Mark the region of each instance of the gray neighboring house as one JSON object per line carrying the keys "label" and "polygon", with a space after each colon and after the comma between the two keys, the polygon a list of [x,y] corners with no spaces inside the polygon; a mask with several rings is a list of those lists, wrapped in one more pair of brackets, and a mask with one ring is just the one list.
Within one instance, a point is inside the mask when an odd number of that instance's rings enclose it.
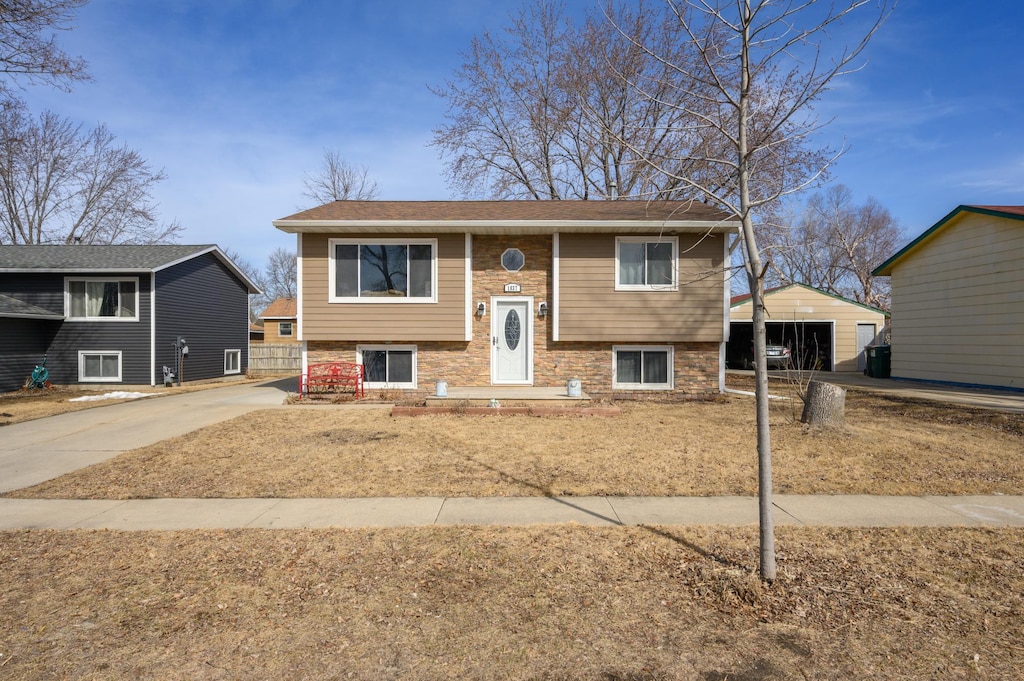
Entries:
{"label": "gray neighboring house", "polygon": [[0,392],[20,388],[45,354],[51,383],[62,385],[156,385],[163,380],[162,366],[175,366],[177,338],[184,338],[189,350],[181,377],[185,380],[208,379],[247,372],[249,339],[248,296],[260,290],[216,245],[1,245],[0,250]]}

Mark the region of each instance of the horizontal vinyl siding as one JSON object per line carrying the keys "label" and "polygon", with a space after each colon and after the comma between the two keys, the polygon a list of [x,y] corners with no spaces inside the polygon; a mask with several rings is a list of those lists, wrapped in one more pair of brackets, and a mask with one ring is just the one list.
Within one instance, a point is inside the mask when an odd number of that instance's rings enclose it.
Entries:
{"label": "horizontal vinyl siding", "polygon": [[[328,240],[343,235],[303,234],[301,263],[303,340],[312,341],[348,340],[401,341],[463,341],[466,333],[465,258],[465,236],[461,234],[437,235],[437,303],[329,303],[328,299],[331,286],[329,281]],[[422,235],[389,235],[379,238],[398,239],[423,239]],[[359,234],[358,239],[375,239],[374,235]]]}
{"label": "horizontal vinyl siding", "polygon": [[42,359],[61,322],[57,321],[14,318],[0,318],[0,388],[0,392],[14,391],[23,386],[35,367]]}
{"label": "horizontal vinyl siding", "polygon": [[218,378],[224,376],[224,350],[237,349],[241,351],[241,373],[245,374],[248,364],[248,289],[212,254],[205,254],[157,272],[156,306],[157,310],[155,347],[156,351],[155,376],[158,382],[162,380],[162,366],[174,367],[175,363],[174,342],[178,336],[184,337],[189,348],[189,355],[184,362],[183,381]]}
{"label": "horizontal vinyl siding", "polygon": [[700,237],[679,235],[680,262],[679,291],[615,291],[615,235],[592,235],[560,234],[558,310],[560,341],[604,341],[642,343],[655,342],[720,342],[723,338],[723,308],[722,235]]}
{"label": "horizontal vinyl siding", "polygon": [[1024,310],[1024,222],[990,216],[966,213],[938,232],[893,269],[892,374],[898,377],[1020,388],[1024,388]]}
{"label": "horizontal vinyl siding", "polygon": [[64,315],[64,274],[58,274],[0,273],[0,294],[28,303],[60,315]]}
{"label": "horizontal vinyl siding", "polygon": [[[796,286],[769,294],[766,298],[766,320],[771,322],[834,321],[834,335],[835,371],[858,371],[857,358],[861,351],[857,342],[857,327],[859,323],[874,324],[876,335],[882,330],[885,320],[885,315],[803,287]],[[733,320],[748,321],[752,319],[752,305],[749,301],[731,309],[730,315]]]}

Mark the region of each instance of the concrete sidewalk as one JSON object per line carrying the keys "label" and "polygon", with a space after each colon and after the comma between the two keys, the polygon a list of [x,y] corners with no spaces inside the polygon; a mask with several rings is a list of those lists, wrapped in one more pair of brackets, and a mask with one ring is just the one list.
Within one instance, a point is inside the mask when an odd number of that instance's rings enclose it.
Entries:
{"label": "concrete sidewalk", "polygon": [[[421,497],[417,498],[57,500],[0,499],[0,529],[71,529],[162,530],[258,528],[268,529],[438,526],[442,525],[523,525],[561,523],[577,523],[587,525],[755,525],[758,521],[756,497],[526,497],[464,498]],[[775,495],[775,523],[780,526],[883,527],[911,526],[1024,527],[1024,496],[930,496],[922,497],[795,495]]]}

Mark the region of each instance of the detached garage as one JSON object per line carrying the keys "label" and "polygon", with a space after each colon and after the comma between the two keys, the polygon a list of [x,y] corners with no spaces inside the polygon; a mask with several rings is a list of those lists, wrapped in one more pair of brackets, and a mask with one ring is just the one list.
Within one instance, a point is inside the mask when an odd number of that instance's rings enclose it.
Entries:
{"label": "detached garage", "polygon": [[[793,359],[805,368],[816,368],[823,371],[864,371],[867,362],[864,347],[882,341],[887,312],[802,284],[795,283],[765,291],[767,341],[769,345],[782,345],[790,348]],[[725,353],[728,368],[749,368],[752,364],[753,314],[750,294],[732,298],[730,313],[730,336]]]}

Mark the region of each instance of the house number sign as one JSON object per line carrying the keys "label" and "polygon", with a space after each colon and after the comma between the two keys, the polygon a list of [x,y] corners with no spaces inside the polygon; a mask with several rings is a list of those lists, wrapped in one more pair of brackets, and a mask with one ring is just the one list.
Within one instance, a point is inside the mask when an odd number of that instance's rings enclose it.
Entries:
{"label": "house number sign", "polygon": [[521,285],[517,283],[509,283],[504,285],[504,293],[521,293]]}

